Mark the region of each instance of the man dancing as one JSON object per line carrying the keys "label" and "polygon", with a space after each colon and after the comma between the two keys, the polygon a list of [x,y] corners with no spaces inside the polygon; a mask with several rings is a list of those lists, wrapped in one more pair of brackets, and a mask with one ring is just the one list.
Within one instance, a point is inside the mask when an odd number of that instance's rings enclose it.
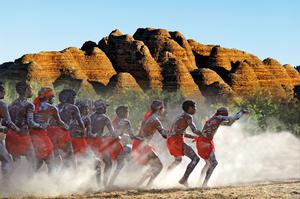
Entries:
{"label": "man dancing", "polygon": [[167,146],[171,155],[173,155],[175,158],[174,162],[168,167],[168,170],[175,168],[179,164],[180,164],[182,160],[182,156],[186,156],[190,158],[191,162],[189,163],[183,176],[178,182],[183,185],[188,186],[188,179],[190,175],[198,163],[200,159],[191,147],[184,143],[184,137],[191,138],[195,138],[195,137],[186,133],[186,130],[189,126],[194,134],[200,135],[202,133],[196,127],[193,121],[193,116],[196,112],[196,105],[194,101],[188,100],[183,102],[182,106],[183,112],[179,115],[177,117],[175,121],[172,125],[170,135],[167,140]]}
{"label": "man dancing", "polygon": [[138,136],[134,139],[132,147],[132,153],[133,157],[139,164],[144,165],[149,165],[150,167],[146,174],[141,179],[139,182],[139,185],[143,184],[148,178],[150,178],[147,185],[151,185],[155,179],[161,171],[163,167],[162,163],[158,157],[155,153],[153,147],[149,143],[156,131],[157,131],[165,138],[167,137],[168,131],[164,129],[158,117],[162,113],[164,109],[163,102],[158,100],[154,100],[151,105],[151,109],[145,114],[144,119],[142,123],[140,131]]}
{"label": "man dancing", "polygon": [[[113,121],[113,126],[116,132],[121,138],[120,142],[122,145],[123,150],[121,151],[117,151],[119,150],[115,151],[120,153],[115,155],[117,155],[116,159],[117,163],[117,165],[115,171],[112,176],[109,184],[112,185],[119,174],[122,168],[124,167],[126,159],[128,160],[130,156],[131,148],[130,144],[132,139],[134,138],[133,129],[132,129],[130,120],[128,118],[129,113],[128,111],[128,107],[126,106],[118,106],[116,110],[116,117]],[[114,143],[117,144],[119,143]]]}
{"label": "man dancing", "polygon": [[196,138],[196,145],[199,156],[204,159],[206,163],[201,172],[202,177],[205,173],[205,178],[202,185],[203,187],[207,187],[207,184],[214,170],[218,163],[215,156],[213,138],[216,132],[220,125],[223,125],[230,126],[237,120],[245,113],[248,113],[248,111],[244,109],[242,109],[236,114],[232,116],[228,116],[228,111],[226,108],[222,107],[216,110],[218,111],[208,120],[206,122],[203,128],[202,133],[199,137]]}
{"label": "man dancing", "polygon": [[[54,146],[54,154],[57,162],[60,162],[60,154],[64,161],[63,161],[66,166],[75,166],[74,155],[72,143],[72,139],[70,135],[70,131],[72,131],[72,135],[76,134],[77,129],[80,129],[80,131],[84,131],[84,126],[78,107],[74,105],[75,101],[76,93],[73,89],[65,89],[59,93],[59,99],[60,103],[58,106],[59,114],[61,118],[69,127],[69,131],[57,125],[56,120],[51,120],[51,126],[48,127],[48,134]],[[62,151],[62,154],[59,152]]]}
{"label": "man dancing", "polygon": [[[94,104],[94,107],[95,111],[91,116],[91,132],[88,136],[87,140],[89,145],[94,152],[97,157],[103,160],[104,164],[104,172],[103,185],[106,186],[110,175],[110,171],[112,164],[112,162],[109,154],[107,151],[108,149],[118,138],[112,125],[111,119],[106,115],[106,110],[108,105],[102,100],[96,100]],[[101,168],[99,163],[96,167],[97,171],[97,179],[98,185],[101,185],[101,180],[100,178]],[[110,137],[108,141],[104,135],[104,130],[105,126],[109,131]],[[122,150],[121,145],[119,149],[120,151]],[[115,139],[110,139],[112,137]]]}
{"label": "man dancing", "polygon": [[34,101],[35,108],[34,113],[34,118],[35,122],[39,124],[42,128],[35,128],[30,129],[30,131],[33,147],[34,147],[37,159],[37,169],[39,169],[42,165],[44,161],[47,164],[49,172],[53,171],[54,166],[53,163],[53,145],[49,137],[48,138],[48,133],[46,129],[48,128],[50,119],[53,118],[59,126],[65,129],[68,129],[68,127],[61,119],[59,115],[58,111],[56,107],[52,105],[55,95],[53,89],[46,87],[42,87]]}
{"label": "man dancing", "polygon": [[31,138],[29,132],[30,128],[34,129],[43,128],[40,124],[36,123],[33,119],[34,106],[33,103],[27,101],[27,99],[32,97],[33,93],[32,92],[32,87],[27,82],[23,81],[16,84],[16,90],[19,95],[17,99],[10,104],[9,108],[9,112],[11,116],[12,121],[21,129],[21,133],[17,133],[17,132],[11,129],[8,131],[6,139],[6,146],[8,151],[12,156],[15,161],[19,161],[21,156],[25,156],[33,168],[36,166],[36,159],[34,149],[32,145]]}
{"label": "man dancing", "polygon": [[83,121],[85,128],[86,129],[82,129],[78,124],[79,123],[73,123],[72,127],[69,128],[73,130],[70,130],[72,139],[72,143],[74,152],[75,155],[80,156],[85,156],[87,151],[88,145],[86,140],[87,134],[88,136],[91,132],[91,119],[89,115],[89,107],[86,101],[80,101],[76,103],[76,105],[79,109],[82,121]]}
{"label": "man dancing", "polygon": [[[3,140],[5,140],[5,133],[7,132],[7,128],[2,126],[1,125],[0,132],[0,157],[2,174],[3,182],[7,184],[8,177],[11,172],[13,167],[13,163],[12,159],[9,154],[4,145]],[[0,121],[0,124],[3,123],[4,125],[18,133],[20,133],[20,129],[12,122],[9,114],[7,106],[2,100],[3,99],[4,99],[5,94],[5,90],[3,86],[2,87],[2,82],[0,82],[0,119],[2,122]]]}

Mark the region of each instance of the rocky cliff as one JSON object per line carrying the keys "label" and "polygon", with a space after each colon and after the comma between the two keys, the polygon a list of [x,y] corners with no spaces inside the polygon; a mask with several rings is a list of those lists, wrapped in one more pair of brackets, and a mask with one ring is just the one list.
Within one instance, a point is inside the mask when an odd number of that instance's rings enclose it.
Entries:
{"label": "rocky cliff", "polygon": [[99,42],[89,41],[85,42],[80,49],[76,48],[67,48],[63,51],[43,52],[25,55],[14,61],[0,65],[0,77],[2,81],[7,81],[13,84],[20,80],[27,80],[40,83],[42,86],[69,87],[79,90],[89,89],[96,93],[115,92],[121,92],[127,90],[132,90],[138,92],[144,92],[151,89],[156,92],[165,91],[180,91],[183,96],[207,100],[226,99],[233,96],[246,96],[258,90],[263,90],[280,99],[289,100],[293,99],[299,90],[300,84],[300,75],[296,68],[288,64],[282,65],[272,57],[261,60],[256,56],[237,49],[230,49],[215,45],[205,45],[190,39],[188,40],[179,31],[172,32],[164,29],[144,28],[139,28],[133,36],[124,34],[117,30],[112,31],[107,37],[102,38]]}

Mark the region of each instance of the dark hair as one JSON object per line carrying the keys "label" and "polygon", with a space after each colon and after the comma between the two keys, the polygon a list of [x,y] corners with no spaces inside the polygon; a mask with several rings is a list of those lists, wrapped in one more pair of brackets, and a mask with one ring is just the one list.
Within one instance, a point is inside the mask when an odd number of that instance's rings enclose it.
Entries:
{"label": "dark hair", "polygon": [[70,89],[66,89],[62,90],[59,94],[59,101],[62,102],[69,102],[73,100],[76,95],[76,92],[74,90]]}
{"label": "dark hair", "polygon": [[150,105],[152,112],[154,112],[164,107],[163,102],[159,100],[155,100],[151,103],[151,107]]}
{"label": "dark hair", "polygon": [[5,90],[3,86],[3,82],[0,81],[0,91],[3,92]]}
{"label": "dark hair", "polygon": [[186,112],[188,111],[189,107],[195,107],[195,102],[191,100],[188,100],[184,101],[182,105],[182,109]]}
{"label": "dark hair", "polygon": [[26,90],[30,85],[26,82],[24,81],[20,81],[22,82],[18,82],[16,85],[16,90],[19,95],[21,95],[25,94]]}
{"label": "dark hair", "polygon": [[219,115],[228,116],[228,112],[227,108],[223,107],[222,107],[218,109],[217,110],[216,114]]}
{"label": "dark hair", "polygon": [[118,108],[117,106],[116,113],[119,118],[121,118],[121,119],[126,117],[126,113],[128,112],[128,107],[126,106],[119,106]]}

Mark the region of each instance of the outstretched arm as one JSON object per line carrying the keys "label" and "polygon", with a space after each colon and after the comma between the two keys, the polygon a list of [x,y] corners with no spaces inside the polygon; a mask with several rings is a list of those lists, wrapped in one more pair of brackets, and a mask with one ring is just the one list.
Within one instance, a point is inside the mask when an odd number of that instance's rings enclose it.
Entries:
{"label": "outstretched arm", "polygon": [[221,125],[226,126],[230,126],[236,121],[241,118],[245,111],[242,108],[237,114],[229,116],[218,116],[217,115],[218,119],[222,119],[224,121],[221,124]]}
{"label": "outstretched arm", "polygon": [[185,138],[194,139],[196,138],[196,136],[189,134],[184,134],[184,136]]}

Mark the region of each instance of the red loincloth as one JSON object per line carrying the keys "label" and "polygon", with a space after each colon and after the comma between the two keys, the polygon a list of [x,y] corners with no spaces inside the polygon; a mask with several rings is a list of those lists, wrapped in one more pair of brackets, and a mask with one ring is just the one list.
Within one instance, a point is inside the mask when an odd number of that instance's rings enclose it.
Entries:
{"label": "red loincloth", "polygon": [[72,142],[74,153],[75,154],[81,155],[85,153],[88,147],[88,142],[87,144],[86,138],[82,137],[84,138],[72,138]]}
{"label": "red loincloth", "polygon": [[15,132],[14,130],[10,129],[9,129],[7,133],[5,141],[8,152],[13,156],[18,156],[25,155],[28,150],[30,149],[31,145],[31,139],[30,135],[22,135]]}
{"label": "red loincloth", "polygon": [[147,165],[150,159],[149,158],[150,155],[154,153],[153,151],[154,149],[151,145],[144,142],[140,140],[136,139],[133,140],[132,149],[132,155],[134,160],[138,163],[142,165]]}
{"label": "red loincloth", "polygon": [[43,130],[31,130],[30,133],[33,146],[35,150],[36,156],[38,160],[42,160],[47,158],[48,156],[52,154],[53,150],[53,145],[49,137],[48,136],[47,131]]}
{"label": "red loincloth", "polygon": [[52,143],[53,143],[54,149],[58,149],[65,150],[65,148],[68,143],[72,141],[72,139],[70,135],[69,131],[66,130],[60,127],[56,126],[49,126],[47,130],[48,131],[48,135]]}
{"label": "red loincloth", "polygon": [[170,154],[176,157],[180,157],[183,156],[183,145],[184,141],[182,133],[181,135],[174,135],[168,138],[167,139],[167,146],[169,150]]}
{"label": "red loincloth", "polygon": [[212,152],[214,152],[214,150],[215,150],[213,141],[205,137],[198,137],[194,140],[196,141],[196,146],[199,156],[205,160],[207,160]]}
{"label": "red loincloth", "polygon": [[102,138],[102,144],[100,148],[100,152],[109,156],[111,160],[116,160],[119,154],[121,154],[123,150],[123,146],[120,141],[119,139],[110,136],[106,136]]}

